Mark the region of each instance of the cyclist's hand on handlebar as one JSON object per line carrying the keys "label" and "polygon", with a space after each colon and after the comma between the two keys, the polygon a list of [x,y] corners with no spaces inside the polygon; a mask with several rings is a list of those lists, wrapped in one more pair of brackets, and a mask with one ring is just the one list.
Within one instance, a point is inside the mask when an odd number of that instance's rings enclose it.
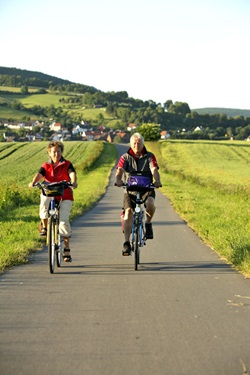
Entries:
{"label": "cyclist's hand on handlebar", "polygon": [[115,185],[118,187],[122,187],[123,185],[123,181],[120,179],[116,179],[116,181]]}
{"label": "cyclist's hand on handlebar", "polygon": [[28,186],[30,188],[34,188],[35,187],[37,183],[31,182],[30,182]]}
{"label": "cyclist's hand on handlebar", "polygon": [[162,187],[161,181],[155,181],[154,184],[155,187],[158,188]]}

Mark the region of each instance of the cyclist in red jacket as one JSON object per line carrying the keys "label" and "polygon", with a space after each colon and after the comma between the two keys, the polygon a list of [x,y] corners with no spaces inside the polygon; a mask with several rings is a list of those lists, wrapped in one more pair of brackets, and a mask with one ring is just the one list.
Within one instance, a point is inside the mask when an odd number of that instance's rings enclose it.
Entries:
{"label": "cyclist in red jacket", "polygon": [[[47,162],[43,163],[38,172],[33,179],[29,186],[31,188],[38,182],[43,179],[46,182],[50,183],[65,180],[72,183],[73,188],[77,188],[77,179],[76,172],[71,162],[63,158],[64,144],[59,141],[51,141],[47,147],[47,151],[50,158]],[[60,234],[64,239],[64,260],[69,262],[71,260],[69,241],[71,233],[71,228],[69,220],[69,217],[73,202],[73,193],[71,188],[66,188],[63,195],[60,209],[60,223],[59,228]],[[41,194],[40,201],[40,213],[39,211],[42,227],[40,235],[45,238],[47,234],[48,212],[48,208],[51,198]]]}
{"label": "cyclist in red jacket", "polygon": [[[128,177],[132,174],[139,172],[150,178],[152,183],[154,179],[154,185],[157,189],[162,186],[160,179],[160,175],[158,171],[159,167],[154,154],[148,151],[144,145],[144,138],[138,133],[134,133],[130,139],[130,147],[128,151],[120,157],[117,167],[116,178],[116,185],[120,188],[123,184],[123,177],[127,182]],[[131,251],[130,237],[132,225],[133,211],[133,203],[128,194],[125,191],[123,204],[125,210],[124,221],[124,234],[125,240],[122,253],[124,255],[130,255]],[[151,221],[155,212],[155,191],[150,191],[150,192],[146,202],[146,209],[147,213],[146,222],[146,236],[149,240],[153,238],[153,230]]]}

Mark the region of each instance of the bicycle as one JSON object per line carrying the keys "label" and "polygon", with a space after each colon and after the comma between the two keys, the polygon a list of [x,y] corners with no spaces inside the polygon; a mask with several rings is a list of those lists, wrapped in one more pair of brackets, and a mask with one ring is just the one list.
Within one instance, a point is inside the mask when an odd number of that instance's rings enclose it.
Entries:
{"label": "bicycle", "polygon": [[[131,198],[135,203],[135,207],[133,211],[133,216],[131,236],[131,247],[134,254],[134,269],[138,271],[138,266],[140,263],[140,248],[146,245],[146,239],[145,218],[146,212],[145,207],[145,203],[149,195],[149,192],[155,188],[152,183],[147,187],[130,186],[126,183],[123,183],[123,188],[127,188],[126,189]],[[136,195],[129,194],[132,190]]]}
{"label": "bicycle", "polygon": [[42,192],[42,194],[48,197],[51,197],[48,210],[48,220],[47,235],[46,242],[48,246],[49,266],[50,273],[54,273],[55,267],[55,262],[57,265],[57,267],[61,267],[61,261],[62,263],[64,242],[59,232],[60,215],[60,206],[62,199],[62,197],[59,201],[55,199],[55,197],[62,196],[64,192],[64,189],[72,186],[71,183],[64,180],[59,182],[51,183],[39,182],[34,185],[34,187],[38,187]]}

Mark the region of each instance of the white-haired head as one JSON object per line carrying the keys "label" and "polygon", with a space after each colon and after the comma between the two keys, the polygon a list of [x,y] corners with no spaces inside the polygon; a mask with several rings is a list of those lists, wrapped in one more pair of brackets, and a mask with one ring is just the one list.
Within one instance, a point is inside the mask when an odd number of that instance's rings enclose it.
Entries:
{"label": "white-haired head", "polygon": [[143,136],[139,133],[135,133],[131,136],[130,140],[130,144],[134,139],[140,139],[142,143],[143,144],[144,144],[144,140]]}

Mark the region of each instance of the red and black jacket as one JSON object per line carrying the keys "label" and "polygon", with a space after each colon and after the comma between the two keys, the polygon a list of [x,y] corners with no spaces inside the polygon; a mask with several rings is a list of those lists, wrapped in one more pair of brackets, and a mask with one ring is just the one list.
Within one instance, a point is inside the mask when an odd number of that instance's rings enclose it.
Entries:
{"label": "red and black jacket", "polygon": [[123,154],[120,158],[117,165],[117,168],[123,168],[128,176],[131,175],[136,174],[136,172],[139,172],[146,176],[151,177],[150,178],[152,182],[152,175],[151,170],[156,167],[158,170],[159,168],[154,154],[148,151],[147,150],[145,146],[144,146],[141,154],[140,157],[136,157],[131,147],[127,152],[128,153]]}
{"label": "red and black jacket", "polygon": [[[55,182],[59,182],[63,180],[70,182],[70,178],[69,175],[71,172],[75,172],[75,170],[71,162],[61,157],[59,164],[56,167],[51,159],[47,162],[43,163],[38,172],[39,173],[44,176],[44,181],[50,183]],[[73,193],[71,188],[66,188],[62,197],[63,200],[74,200],[73,197]]]}

